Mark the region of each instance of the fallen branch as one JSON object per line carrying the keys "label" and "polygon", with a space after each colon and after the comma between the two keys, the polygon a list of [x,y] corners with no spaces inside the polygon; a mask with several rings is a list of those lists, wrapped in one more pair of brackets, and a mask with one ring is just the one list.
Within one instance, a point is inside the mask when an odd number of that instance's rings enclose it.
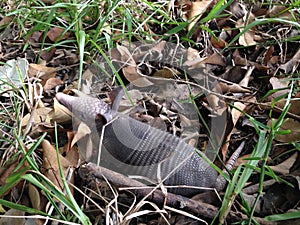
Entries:
{"label": "fallen branch", "polygon": [[[135,194],[140,198],[147,196],[147,200],[155,203],[161,207],[165,205],[188,212],[195,215],[201,215],[201,217],[212,219],[218,215],[218,208],[212,205],[202,202],[198,201],[182,196],[170,193],[166,195],[160,190],[152,188],[138,181],[132,179],[119,173],[115,172],[103,167],[94,165],[92,162],[87,164],[83,165],[79,168],[79,174],[82,179],[88,181],[97,179],[104,180],[104,179],[113,184],[117,188],[122,188],[123,190],[127,187]],[[247,216],[243,214],[239,213],[230,212],[228,218],[231,221],[240,221],[241,219],[246,220]],[[254,218],[261,224],[270,225],[275,223],[265,221],[261,218]]]}

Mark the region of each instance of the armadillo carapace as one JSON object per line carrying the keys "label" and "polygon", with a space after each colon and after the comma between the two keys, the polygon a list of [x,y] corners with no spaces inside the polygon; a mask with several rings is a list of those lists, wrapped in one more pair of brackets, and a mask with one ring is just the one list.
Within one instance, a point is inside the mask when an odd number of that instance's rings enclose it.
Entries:
{"label": "armadillo carapace", "polygon": [[[77,97],[68,95],[61,93],[57,93],[56,98],[73,113],[74,116],[85,123],[89,126],[93,126],[97,118],[105,118],[106,122],[103,131],[103,140],[101,145],[110,155],[110,159],[115,164],[117,163],[122,172],[126,175],[134,175],[146,177],[157,182],[163,181],[163,184],[173,186],[178,185],[182,185],[198,187],[218,187],[217,183],[218,173],[208,164],[208,159],[204,159],[205,155],[186,143],[181,139],[168,133],[145,124],[127,116],[119,115],[110,109],[109,105],[99,99],[90,97]],[[170,191],[182,195],[189,196],[199,193],[202,189],[188,188],[171,188]],[[98,135],[99,139],[101,135]]]}

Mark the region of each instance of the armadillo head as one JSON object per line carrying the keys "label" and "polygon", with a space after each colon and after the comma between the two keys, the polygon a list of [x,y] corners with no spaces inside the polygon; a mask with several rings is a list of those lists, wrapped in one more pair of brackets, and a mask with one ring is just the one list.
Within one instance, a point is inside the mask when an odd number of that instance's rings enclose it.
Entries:
{"label": "armadillo head", "polygon": [[76,117],[87,124],[94,123],[95,119],[102,117],[104,117],[106,121],[107,122],[111,120],[113,116],[113,113],[108,104],[104,102],[99,99],[87,96],[81,97],[77,97],[61,93],[57,93],[56,96],[57,100],[62,104],[68,108],[73,114]]}

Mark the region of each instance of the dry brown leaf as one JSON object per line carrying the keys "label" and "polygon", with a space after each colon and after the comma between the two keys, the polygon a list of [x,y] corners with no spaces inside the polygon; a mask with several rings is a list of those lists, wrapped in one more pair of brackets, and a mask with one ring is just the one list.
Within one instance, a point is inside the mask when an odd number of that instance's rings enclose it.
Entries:
{"label": "dry brown leaf", "polygon": [[71,141],[71,147],[72,149],[75,145],[77,143],[79,147],[78,147],[80,158],[81,161],[85,161],[89,162],[91,162],[89,161],[96,162],[92,160],[97,160],[92,158],[93,152],[93,144],[91,135],[91,131],[90,129],[85,123],[81,122],[78,127],[77,131],[73,137]]}
{"label": "dry brown leaf", "polygon": [[[1,166],[0,173],[1,171],[0,180],[0,185],[1,187],[4,183],[5,184],[6,179],[8,178],[15,169],[19,163],[19,162],[17,159],[12,162],[11,163],[11,164],[4,166],[6,167]],[[3,172],[2,170],[3,168]]]}
{"label": "dry brown leaf", "polygon": [[277,18],[283,18],[288,20],[292,20],[293,18],[293,17],[288,9],[287,11],[286,8],[287,10],[286,6],[282,5],[274,5],[269,11],[268,13],[267,11],[266,17],[272,18],[276,17]]}
{"label": "dry brown leaf", "polygon": [[3,26],[7,25],[12,21],[13,17],[8,16],[4,16],[0,21],[0,27]]}
{"label": "dry brown leaf", "polygon": [[[276,112],[280,112],[280,114],[285,107],[287,99],[281,99],[275,103],[275,108],[273,102],[267,102],[261,105],[260,104],[260,108],[265,109],[267,110],[272,109]],[[298,119],[300,114],[300,101],[298,100],[293,100],[293,98],[290,102],[290,107],[288,111],[288,115],[291,119],[292,118]]]}
{"label": "dry brown leaf", "polygon": [[121,63],[123,63],[123,65],[136,66],[136,64],[132,56],[132,55],[126,47],[118,45],[117,48],[116,48],[120,56],[119,60],[120,60]]}
{"label": "dry brown leaf", "polygon": [[68,141],[67,145],[64,146],[64,152],[68,153],[72,148],[72,141],[74,137],[75,133],[75,131],[71,130],[72,131],[67,131],[67,135]]}
{"label": "dry brown leaf", "polygon": [[54,106],[53,110],[48,113],[46,120],[47,122],[51,122],[56,121],[57,123],[61,123],[63,124],[71,121],[72,119],[72,113],[64,106],[58,102],[56,98],[54,98]]}
{"label": "dry brown leaf", "polygon": [[71,33],[67,32],[59,39],[58,38],[62,35],[65,30],[65,29],[60,28],[56,27],[51,28],[48,32],[47,35],[47,36],[52,42],[56,42],[57,40],[63,40],[67,39],[70,35],[70,34]]}
{"label": "dry brown leaf", "polygon": [[295,54],[292,59],[291,59],[287,62],[279,67],[280,69],[284,70],[285,73],[294,73],[296,69],[299,64],[300,60],[300,47]]}
{"label": "dry brown leaf", "polygon": [[164,56],[163,55],[162,53],[164,49],[167,42],[165,41],[159,41],[158,43],[153,46],[150,50],[150,52],[154,53],[155,54],[159,54],[160,56]]}
{"label": "dry brown leaf", "polygon": [[173,78],[177,76],[178,75],[180,75],[180,72],[178,70],[171,68],[169,68],[166,67],[162,69],[155,72],[153,76],[154,77],[169,78]]}
{"label": "dry brown leaf", "polygon": [[124,75],[129,82],[138,87],[147,87],[153,85],[153,84],[146,76],[142,76],[136,72],[136,68],[129,66],[122,69]]}
{"label": "dry brown leaf", "polygon": [[[246,105],[240,102],[234,102],[235,109],[234,107],[231,112],[231,116],[232,120],[233,128],[235,128],[235,126],[239,118],[243,115],[240,111],[244,111],[246,107]],[[230,139],[234,129],[230,131],[230,132],[226,138],[225,143],[222,147],[221,149],[222,159],[225,160],[226,158],[227,153],[229,145],[230,145]],[[237,110],[238,109],[239,109],[241,110]]]}
{"label": "dry brown leaf", "polygon": [[211,55],[204,58],[200,58],[190,61],[188,61],[184,62],[183,66],[187,66],[191,68],[188,69],[191,69],[202,68],[202,65],[205,64],[211,64],[215,65],[226,66],[225,61],[224,63],[223,57],[218,53],[216,52]]}
{"label": "dry brown leaf", "polygon": [[290,174],[290,170],[291,168],[294,164],[296,162],[298,153],[297,152],[295,153],[287,159],[281,163],[275,166],[270,166],[270,167],[274,172],[284,175],[288,175]]}
{"label": "dry brown leaf", "polygon": [[44,87],[43,85],[44,91],[48,91],[56,87],[56,86],[64,84],[64,83],[61,79],[57,78],[48,78],[50,79],[46,80]]}
{"label": "dry brown leaf", "polygon": [[[300,141],[300,123],[296,120],[289,118],[282,124],[280,130],[290,130],[290,133],[286,134],[282,134],[278,135],[275,136],[275,140],[276,140],[280,142],[287,143]],[[276,123],[277,119],[273,119],[271,120],[269,120],[267,124],[270,128],[272,121]]]}
{"label": "dry brown leaf", "polygon": [[41,64],[35,64],[31,63],[30,65],[29,63],[28,73],[29,77],[38,77],[44,80],[44,81],[49,79],[49,78],[57,76],[56,75],[56,69],[54,68],[45,66]]}
{"label": "dry brown leaf", "polygon": [[192,29],[194,25],[195,25],[202,15],[214,1],[212,0],[202,0],[204,1],[191,2],[191,6],[190,11],[188,17],[189,20],[192,20],[190,24],[188,25],[187,29],[190,30]]}
{"label": "dry brown leaf", "polygon": [[[16,224],[21,225],[26,224],[25,217],[25,211],[23,211],[15,209],[9,209],[0,219],[0,225]],[[5,217],[6,216],[8,217]]]}
{"label": "dry brown leaf", "polygon": [[92,89],[92,85],[95,84],[95,81],[94,81],[97,74],[97,71],[93,71],[93,69],[88,68],[88,69],[84,71],[82,76],[82,80],[86,81],[84,82],[82,82],[81,91],[84,93],[89,94],[87,95],[91,94]]}
{"label": "dry brown leaf", "polygon": [[45,122],[48,114],[50,113],[52,109],[48,107],[43,107],[41,108],[33,109],[31,113],[26,114],[22,119],[21,123],[22,127],[28,126],[27,125],[28,123],[32,123],[32,125],[35,125],[42,122]]}
{"label": "dry brown leaf", "polygon": [[38,190],[35,186],[30,183],[29,182],[29,186],[28,190],[29,194],[29,198],[34,209],[42,210],[41,209],[41,201],[40,194]]}
{"label": "dry brown leaf", "polygon": [[271,77],[269,81],[274,89],[280,89],[285,88],[284,90],[280,90],[274,93],[268,97],[268,99],[273,100],[273,99],[288,93],[289,91],[289,80],[285,78],[281,79],[275,77]]}
{"label": "dry brown leaf", "polygon": [[[247,46],[255,45],[258,43],[255,40],[255,33],[251,30],[247,30],[246,32],[242,34],[239,38],[239,44],[243,46],[244,46],[248,47]],[[241,31],[242,33],[242,29],[240,29]]]}
{"label": "dry brown leaf", "polygon": [[51,61],[55,55],[57,50],[56,48],[53,48],[49,50],[43,50],[41,54],[41,58],[45,60],[47,62]]}
{"label": "dry brown leaf", "polygon": [[[270,45],[267,49],[267,50],[264,55],[264,61],[265,65],[269,65],[268,64],[272,58],[272,54],[274,53],[274,45]],[[272,65],[272,62],[271,63]]]}
{"label": "dry brown leaf", "polygon": [[223,112],[227,109],[227,104],[217,96],[213,94],[211,94],[207,95],[207,97],[208,107],[212,110],[213,110],[214,113],[220,116],[224,113]]}
{"label": "dry brown leaf", "polygon": [[34,47],[38,47],[40,45],[40,41],[42,37],[43,33],[44,32],[38,31],[34,31],[36,32],[33,32],[29,39],[29,43],[33,45]]}
{"label": "dry brown leaf", "polygon": [[187,51],[187,61],[192,61],[198,59],[200,59],[199,51],[191,47],[189,47]]}
{"label": "dry brown leaf", "polygon": [[247,71],[244,77],[239,83],[239,85],[244,87],[248,87],[248,86],[250,79],[250,78],[255,67],[254,66],[250,66],[247,70]]}
{"label": "dry brown leaf", "polygon": [[265,66],[255,62],[250,61],[245,58],[241,57],[241,55],[240,55],[238,50],[235,50],[233,54],[234,59],[234,63],[237,65],[244,66],[254,66],[257,70],[261,70],[266,71],[270,68],[267,66]]}
{"label": "dry brown leaf", "polygon": [[[255,40],[255,27],[252,28],[247,30],[241,35],[240,34],[239,41],[238,39],[240,45],[245,46],[256,45],[257,43]],[[253,21],[255,17],[254,16],[251,12],[250,14],[250,20],[248,20],[248,14],[246,19],[244,15],[244,17],[236,21],[236,27],[239,28],[240,32],[243,32],[245,28],[245,26]],[[247,23],[245,22],[246,20],[247,22]]]}
{"label": "dry brown leaf", "polygon": [[205,59],[204,58],[204,63],[211,64],[215,65],[226,66],[226,65],[223,59],[222,55],[216,52],[213,53],[213,54],[209,56]]}
{"label": "dry brown leaf", "polygon": [[226,93],[250,93],[252,92],[248,89],[244,88],[237,84],[229,84],[231,85],[221,82],[217,85],[219,85],[221,89],[223,94]]}
{"label": "dry brown leaf", "polygon": [[243,78],[245,74],[245,70],[244,67],[240,66],[227,66],[226,69],[225,73],[223,73],[222,78],[228,81],[235,83],[239,83]]}
{"label": "dry brown leaf", "polygon": [[[79,154],[77,146],[73,146],[72,148],[67,151],[66,152],[66,157],[65,157],[70,163],[72,165],[75,167],[78,167],[79,159]],[[66,147],[68,146],[67,144]]]}
{"label": "dry brown leaf", "polygon": [[[61,177],[60,178],[59,168],[56,150],[55,150],[54,146],[51,145],[50,142],[44,139],[42,143],[43,155],[43,172],[46,177],[51,180],[56,187],[60,189],[58,190],[63,190],[63,183]],[[71,166],[70,162],[62,156],[60,155],[59,154],[61,166],[64,173],[65,177],[67,176],[69,166]]]}
{"label": "dry brown leaf", "polygon": [[235,168],[236,167],[240,165],[244,165],[243,164],[247,163],[248,159],[251,158],[251,154],[246,154],[238,158],[235,164]]}
{"label": "dry brown leaf", "polygon": [[101,31],[105,32],[110,35],[112,35],[112,32],[110,24],[108,22],[104,22],[103,26],[102,27]]}
{"label": "dry brown leaf", "polygon": [[90,135],[91,134],[91,130],[90,129],[85,123],[81,122],[78,127],[77,131],[74,136],[71,143],[71,147],[72,147],[80,140],[86,136]]}
{"label": "dry brown leaf", "polygon": [[137,67],[132,55],[126,47],[118,45],[116,49],[111,50],[111,55],[114,60],[118,60],[120,64],[121,62],[122,71],[126,79],[130,82],[139,87],[143,87],[147,86],[152,85],[152,81],[151,83],[147,78],[140,75],[137,71]]}
{"label": "dry brown leaf", "polygon": [[276,56],[272,56],[270,60],[270,64],[275,65],[279,63],[279,57],[277,54]]}
{"label": "dry brown leaf", "polygon": [[[246,105],[240,102],[234,102],[234,107],[236,107],[232,109],[231,113],[233,125],[235,126],[238,120],[243,114],[241,111],[244,111],[246,107]],[[238,109],[240,110],[237,110]]]}
{"label": "dry brown leaf", "polygon": [[137,73],[136,66],[127,66],[123,68],[122,67],[122,71],[126,79],[130,82],[132,82],[136,80],[141,78],[141,75]]}
{"label": "dry brown leaf", "polygon": [[222,49],[226,47],[228,43],[221,38],[216,38],[212,36],[210,40],[213,47]]}
{"label": "dry brown leaf", "polygon": [[[288,111],[289,112],[296,115],[300,115],[300,101],[298,100],[291,100],[290,103],[290,107]],[[284,109],[287,100],[285,99],[281,99],[275,103],[275,106],[279,107],[280,109]],[[267,103],[271,106],[272,106],[272,102]]]}

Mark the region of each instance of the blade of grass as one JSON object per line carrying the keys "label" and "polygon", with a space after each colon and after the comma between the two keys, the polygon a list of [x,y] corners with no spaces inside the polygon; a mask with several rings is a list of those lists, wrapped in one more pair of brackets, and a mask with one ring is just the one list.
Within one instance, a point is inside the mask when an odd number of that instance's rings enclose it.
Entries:
{"label": "blade of grass", "polygon": [[79,47],[79,69],[78,86],[78,90],[82,89],[81,88],[82,76],[83,71],[84,57],[85,42],[85,38],[86,36],[84,31],[82,30],[80,30],[79,33],[79,39],[78,37],[79,41],[78,45]]}
{"label": "blade of grass", "polygon": [[32,214],[36,214],[46,216],[48,217],[49,215],[46,213],[36,209],[30,208],[26,206],[11,202],[12,201],[7,201],[3,199],[0,199],[0,205],[3,205],[9,208],[17,209],[18,210],[28,213]]}
{"label": "blade of grass", "polygon": [[276,221],[284,221],[294,219],[299,219],[300,217],[300,211],[292,211],[294,212],[289,212],[282,214],[271,215],[269,216],[264,217],[264,220],[269,221],[275,222]]}
{"label": "blade of grass", "polygon": [[72,194],[68,184],[67,183],[63,170],[62,166],[61,166],[59,150],[58,145],[58,141],[57,125],[55,122],[55,136],[56,142],[55,140],[56,146],[56,151],[59,168],[60,175],[63,183],[64,185],[64,190],[66,191],[67,195],[69,198],[71,203],[75,210],[79,220],[85,225],[87,225],[91,224],[89,219],[82,211],[78,205]]}

